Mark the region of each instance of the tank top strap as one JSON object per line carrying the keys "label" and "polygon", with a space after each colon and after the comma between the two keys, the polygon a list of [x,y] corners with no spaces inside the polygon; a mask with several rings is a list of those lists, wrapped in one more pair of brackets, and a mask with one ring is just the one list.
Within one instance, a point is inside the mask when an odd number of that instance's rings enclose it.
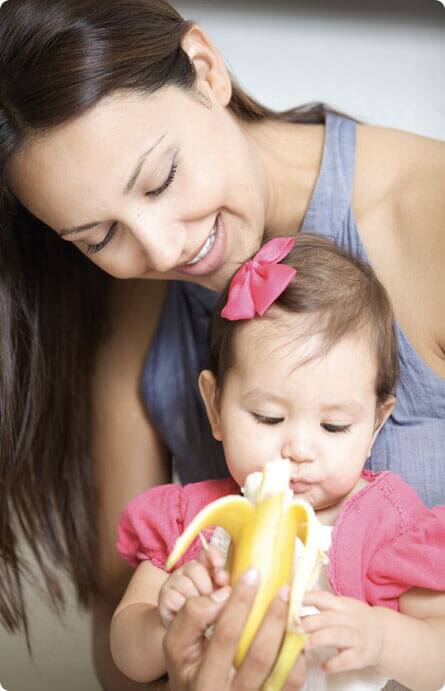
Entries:
{"label": "tank top strap", "polygon": [[356,122],[348,118],[331,112],[327,112],[325,124],[325,135],[321,167],[317,182],[301,229],[304,232],[314,232],[325,235],[334,242],[345,218],[350,211],[354,179],[356,134]]}

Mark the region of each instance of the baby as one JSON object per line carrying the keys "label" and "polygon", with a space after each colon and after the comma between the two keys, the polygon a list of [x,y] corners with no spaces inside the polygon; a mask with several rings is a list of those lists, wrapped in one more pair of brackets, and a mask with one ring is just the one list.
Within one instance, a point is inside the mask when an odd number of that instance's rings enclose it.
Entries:
{"label": "baby", "polygon": [[306,594],[305,603],[316,613],[302,619],[306,631],[307,689],[382,689],[389,677],[412,688],[437,689],[445,683],[445,570],[445,507],[427,508],[403,480],[391,472],[372,473],[363,469],[376,437],[395,405],[393,391],[398,371],[398,357],[391,309],[385,292],[372,270],[320,237],[300,234],[297,238],[274,238],[238,271],[222,296],[211,322],[209,368],[200,374],[199,385],[215,439],[221,440],[231,478],[188,485],[167,485],[156,487],[133,500],[123,514],[119,528],[118,549],[137,569],[112,620],[111,643],[114,660],[125,674],[136,681],[153,681],[165,672],[162,643],[166,629],[187,598],[208,593],[228,582],[227,572],[215,569],[212,554],[197,559],[201,546],[197,539],[170,575],[164,571],[166,559],[181,532],[204,506],[220,497],[239,492],[249,474],[260,470],[271,460],[285,458],[291,462],[291,490],[311,503],[324,528],[330,563],[320,574],[316,590]]}

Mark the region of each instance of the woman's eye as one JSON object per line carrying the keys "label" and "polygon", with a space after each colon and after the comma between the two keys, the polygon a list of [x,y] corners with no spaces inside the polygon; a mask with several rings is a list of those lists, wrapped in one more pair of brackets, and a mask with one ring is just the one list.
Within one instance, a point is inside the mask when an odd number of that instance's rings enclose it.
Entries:
{"label": "woman's eye", "polygon": [[283,417],[279,417],[265,416],[259,414],[253,413],[253,416],[255,419],[259,424],[272,425],[276,425],[282,422],[284,419]]}
{"label": "woman's eye", "polygon": [[[155,197],[159,195],[170,186],[173,181],[177,171],[178,165],[175,160],[174,160],[166,180],[157,188],[146,193],[146,196]],[[117,228],[117,223],[112,223],[104,238],[100,243],[87,245],[87,253],[92,254],[100,252],[111,240],[115,233]]]}
{"label": "woman's eye", "polygon": [[155,197],[159,195],[170,186],[174,178],[177,171],[178,165],[174,160],[169,173],[165,181],[161,185],[161,186],[157,188],[146,193],[146,196]]}
{"label": "woman's eye", "polygon": [[104,238],[100,243],[94,244],[87,244],[87,253],[92,254],[99,252],[110,242],[115,233],[117,229],[117,224],[116,222],[111,225],[106,234]]}
{"label": "woman's eye", "polygon": [[328,423],[322,423],[322,427],[328,432],[333,433],[337,433],[346,432],[350,431],[351,426],[350,424],[344,425],[340,425]]}

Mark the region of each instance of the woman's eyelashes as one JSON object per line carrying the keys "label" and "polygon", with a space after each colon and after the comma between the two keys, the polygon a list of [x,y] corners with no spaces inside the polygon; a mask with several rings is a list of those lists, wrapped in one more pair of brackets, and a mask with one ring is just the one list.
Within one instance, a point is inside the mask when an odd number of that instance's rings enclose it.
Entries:
{"label": "woman's eyelashes", "polygon": [[[146,192],[145,196],[152,197],[157,197],[169,187],[175,178],[178,166],[176,159],[174,159],[168,175],[162,184],[156,189]],[[109,228],[104,238],[100,243],[87,245],[87,253],[92,254],[99,252],[112,240],[117,228],[117,224],[115,221]]]}
{"label": "woman's eyelashes", "polygon": [[176,159],[174,159],[169,173],[165,181],[157,188],[146,193],[146,196],[155,197],[159,195],[170,186],[173,181],[177,171],[178,165],[176,162]]}
{"label": "woman's eyelashes", "polygon": [[110,241],[114,235],[117,229],[117,224],[116,222],[111,225],[104,238],[100,243],[94,244],[87,244],[87,253],[93,254],[98,252],[102,250]]}

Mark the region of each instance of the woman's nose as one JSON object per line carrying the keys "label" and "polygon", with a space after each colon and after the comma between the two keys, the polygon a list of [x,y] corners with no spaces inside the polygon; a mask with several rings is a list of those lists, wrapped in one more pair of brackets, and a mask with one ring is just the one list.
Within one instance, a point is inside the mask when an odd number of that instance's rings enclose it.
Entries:
{"label": "woman's nose", "polygon": [[174,269],[186,260],[183,254],[186,241],[186,232],[185,225],[167,219],[163,220],[159,218],[149,218],[144,214],[139,214],[133,221],[129,227],[134,238],[138,241],[146,256],[151,270],[162,273],[165,273]]}

